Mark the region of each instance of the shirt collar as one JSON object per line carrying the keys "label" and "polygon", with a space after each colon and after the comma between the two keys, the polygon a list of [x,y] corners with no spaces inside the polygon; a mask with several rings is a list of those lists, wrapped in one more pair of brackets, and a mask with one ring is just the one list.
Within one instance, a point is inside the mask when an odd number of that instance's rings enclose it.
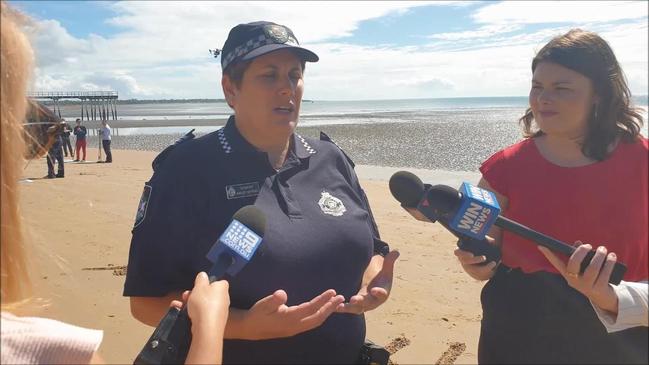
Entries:
{"label": "shirt collar", "polygon": [[[229,154],[234,152],[263,153],[259,151],[242,136],[236,126],[235,122],[235,118],[232,114],[229,118],[225,126],[217,131],[217,133],[221,147],[226,154]],[[290,154],[294,153],[299,159],[306,159],[317,152],[303,137],[296,133],[291,136],[292,140]]]}

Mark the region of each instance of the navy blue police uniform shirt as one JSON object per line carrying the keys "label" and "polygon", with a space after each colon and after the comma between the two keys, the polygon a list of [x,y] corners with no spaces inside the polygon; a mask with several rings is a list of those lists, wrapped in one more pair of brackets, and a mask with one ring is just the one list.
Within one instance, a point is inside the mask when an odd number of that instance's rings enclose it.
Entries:
{"label": "navy blue police uniform shirt", "polygon": [[[211,266],[205,255],[230,222],[234,213],[243,206],[253,204],[265,213],[267,224],[264,239],[252,260],[233,278],[229,278],[231,307],[248,309],[261,299],[280,289],[286,290],[289,306],[309,301],[331,287],[348,300],[359,291],[364,272],[373,254],[387,254],[388,246],[381,240],[366,197],[355,174],[351,160],[323,133],[319,141],[293,134],[286,162],[278,172],[272,168],[265,153],[257,151],[239,133],[231,116],[225,127],[213,133],[175,145],[173,150],[163,152],[164,160],[157,159],[154,174],[146,184],[137,212],[131,244],[124,292],[124,296],[164,296],[170,292],[191,289],[197,272],[209,270]],[[355,363],[365,338],[365,321],[362,315],[335,313],[316,329],[288,338],[255,341],[224,340],[223,363]]]}

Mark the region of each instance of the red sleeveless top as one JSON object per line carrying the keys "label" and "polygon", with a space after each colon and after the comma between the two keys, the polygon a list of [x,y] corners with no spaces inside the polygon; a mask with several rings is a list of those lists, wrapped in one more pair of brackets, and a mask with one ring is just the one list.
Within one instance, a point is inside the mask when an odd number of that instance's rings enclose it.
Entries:
{"label": "red sleeveless top", "polygon": [[[642,137],[634,143],[619,143],[614,151],[606,160],[585,166],[569,168],[558,166],[548,161],[540,154],[533,139],[527,139],[496,153],[484,162],[480,168],[483,176],[493,189],[507,198],[509,205],[503,215],[540,232],[570,244],[578,240],[596,247],[603,245],[611,252],[616,252],[617,260],[627,266],[626,281],[646,280],[649,276],[648,195],[648,175],[649,153],[647,139]],[[555,269],[530,241],[503,230],[502,262],[509,267],[518,268],[527,273],[542,271],[557,273]]]}

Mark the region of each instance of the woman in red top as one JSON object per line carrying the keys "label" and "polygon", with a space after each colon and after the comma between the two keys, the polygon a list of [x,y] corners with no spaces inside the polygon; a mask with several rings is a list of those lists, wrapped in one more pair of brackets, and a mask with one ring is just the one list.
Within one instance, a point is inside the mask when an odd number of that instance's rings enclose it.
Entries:
{"label": "woman in red top", "polygon": [[457,249],[456,254],[465,271],[476,280],[489,280],[481,294],[483,312],[478,359],[482,363],[647,363],[647,327],[638,326],[609,334],[590,303],[615,315],[618,310],[615,294],[606,283],[615,258],[629,268],[623,280],[635,282],[648,280],[648,229],[647,181],[648,152],[647,139],[638,135],[643,119],[638,110],[631,106],[630,95],[623,73],[609,45],[596,34],[576,29],[553,39],[539,51],[532,63],[533,78],[529,97],[530,107],[520,120],[526,139],[493,155],[481,165],[482,178],[479,185],[495,192],[505,216],[565,242],[581,241],[600,246],[586,273],[580,274],[577,268],[590,246],[581,246],[566,266],[550,260],[530,241],[495,227],[491,232],[492,243],[502,248],[502,263],[486,262],[485,258]]}

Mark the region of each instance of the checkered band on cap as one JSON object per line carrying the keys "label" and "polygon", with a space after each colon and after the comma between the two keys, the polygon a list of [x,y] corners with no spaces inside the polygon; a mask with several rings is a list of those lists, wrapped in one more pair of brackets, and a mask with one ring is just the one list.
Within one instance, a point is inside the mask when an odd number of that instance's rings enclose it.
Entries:
{"label": "checkered band on cap", "polygon": [[249,40],[245,43],[236,47],[233,51],[229,52],[227,55],[223,55],[222,64],[222,69],[226,69],[228,65],[237,59],[244,56],[253,50],[265,45],[274,44],[287,44],[300,45],[297,41],[293,36],[289,34],[285,42],[281,42],[278,38],[264,33],[265,34],[261,34],[255,38]]}

